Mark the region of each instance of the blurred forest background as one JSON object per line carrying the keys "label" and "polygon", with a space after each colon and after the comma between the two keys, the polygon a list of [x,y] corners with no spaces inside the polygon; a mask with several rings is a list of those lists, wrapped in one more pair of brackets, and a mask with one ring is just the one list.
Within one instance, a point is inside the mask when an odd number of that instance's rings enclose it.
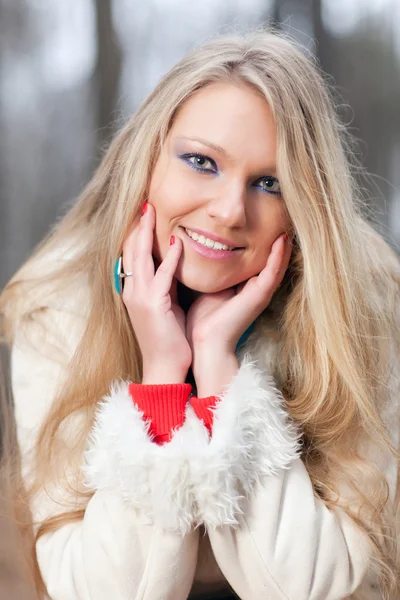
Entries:
{"label": "blurred forest background", "polygon": [[[365,184],[365,193],[376,215],[379,228],[389,242],[398,249],[400,243],[400,0],[203,0],[199,2],[180,0],[0,0],[0,290],[58,217],[63,213],[89,179],[113,133],[140,104],[165,72],[189,49],[218,32],[273,22],[296,38],[317,56],[340,97],[340,112],[358,142],[359,160],[373,176]],[[0,598],[28,600],[31,596],[19,574],[7,522],[0,519]]]}
{"label": "blurred forest background", "polygon": [[112,134],[139,105],[164,73],[190,48],[219,31],[258,25],[272,20],[315,53],[342,99],[340,110],[359,142],[359,158],[373,177],[365,186],[371,206],[375,209],[381,231],[394,246],[400,242],[400,0],[204,0],[197,2],[173,0],[0,0],[0,288],[5,283],[88,180]]}

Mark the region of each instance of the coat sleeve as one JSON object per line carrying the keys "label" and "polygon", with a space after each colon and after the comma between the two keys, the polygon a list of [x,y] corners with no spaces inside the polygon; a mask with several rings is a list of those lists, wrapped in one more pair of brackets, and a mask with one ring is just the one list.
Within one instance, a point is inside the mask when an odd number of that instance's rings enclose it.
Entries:
{"label": "coat sleeve", "polygon": [[224,575],[242,600],[341,600],[348,597],[360,584],[368,567],[371,552],[367,537],[341,509],[329,510],[325,504],[314,492],[310,478],[299,454],[299,436],[289,421],[283,407],[283,400],[271,377],[263,372],[246,356],[236,376],[224,393],[214,412],[213,434],[208,446],[207,474],[219,483],[220,512],[217,516],[213,506],[219,502],[206,488],[198,499],[202,518],[208,533],[216,560]]}
{"label": "coat sleeve", "polygon": [[[129,394],[128,383],[120,382],[112,387],[109,395],[101,400],[88,445],[83,467],[84,486],[93,494],[84,510],[83,519],[63,525],[39,538],[36,549],[39,566],[50,597],[54,600],[136,600],[184,600],[188,596],[196,568],[198,545],[198,531],[194,526],[195,510],[189,460],[185,449],[190,446],[193,435],[203,434],[200,424],[189,406],[185,424],[178,430],[170,443],[160,447],[153,443],[146,423]],[[29,484],[30,470],[36,467],[31,453],[39,428],[51,406],[58,384],[77,341],[77,316],[48,308],[46,315],[47,332],[43,338],[43,327],[33,322],[17,334],[12,351],[12,382],[19,444],[22,456],[24,477]],[[47,517],[81,508],[78,497],[73,491],[76,480],[65,470],[71,484],[68,494],[61,485],[44,489],[33,499],[31,507],[33,520],[38,523]],[[74,425],[68,429],[66,444],[73,443]],[[47,333],[51,324],[51,342]]]}

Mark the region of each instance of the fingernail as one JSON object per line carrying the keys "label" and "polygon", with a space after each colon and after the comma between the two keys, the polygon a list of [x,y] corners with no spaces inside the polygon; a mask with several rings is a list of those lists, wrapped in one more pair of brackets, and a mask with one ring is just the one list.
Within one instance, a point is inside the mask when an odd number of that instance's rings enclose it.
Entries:
{"label": "fingernail", "polygon": [[148,207],[148,203],[146,202],[145,201],[142,207],[142,214],[143,216],[146,212]]}
{"label": "fingernail", "polygon": [[170,239],[170,246],[174,244],[175,242],[175,237],[173,234]]}
{"label": "fingernail", "polygon": [[286,233],[283,238],[284,241],[286,242],[288,240],[288,236]]}

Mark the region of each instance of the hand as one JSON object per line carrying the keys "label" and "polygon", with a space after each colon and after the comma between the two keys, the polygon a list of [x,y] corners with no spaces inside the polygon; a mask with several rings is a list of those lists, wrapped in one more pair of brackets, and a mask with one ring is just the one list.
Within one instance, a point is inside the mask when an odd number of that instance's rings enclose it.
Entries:
{"label": "hand", "polygon": [[140,220],[140,224],[132,229],[123,246],[123,260],[124,272],[132,271],[133,275],[125,279],[122,297],[141,350],[143,359],[143,383],[155,384],[184,382],[192,359],[191,349],[185,334],[186,320],[184,312],[177,303],[177,280],[173,277],[182,252],[182,242],[179,237],[175,237],[175,243],[171,245],[165,258],[159,266],[156,273],[152,253],[156,216],[154,207],[149,204],[147,210]]}
{"label": "hand", "polygon": [[[281,283],[289,263],[292,247],[291,243],[282,235],[274,241],[266,266],[260,273],[235,288],[229,288],[213,294],[203,294],[197,298],[190,308],[187,316],[187,335],[193,354],[192,366],[198,389],[198,396],[200,387],[205,388],[205,382],[208,378],[206,395],[218,393],[222,390],[217,389],[213,392],[209,381],[215,380],[214,388],[219,388],[230,380],[234,370],[235,361],[233,360],[237,343],[241,335],[269,304],[274,293]],[[223,374],[223,364],[229,365],[229,373]]]}

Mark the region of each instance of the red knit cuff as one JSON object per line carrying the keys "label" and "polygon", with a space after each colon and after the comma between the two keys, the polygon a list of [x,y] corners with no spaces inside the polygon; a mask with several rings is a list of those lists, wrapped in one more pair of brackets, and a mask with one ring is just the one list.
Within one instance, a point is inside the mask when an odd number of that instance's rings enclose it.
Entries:
{"label": "red knit cuff", "polygon": [[191,384],[174,384],[148,385],[132,383],[129,386],[129,392],[134,402],[143,414],[145,419],[149,421],[149,433],[153,437],[155,442],[161,444],[170,439],[173,430],[182,426],[185,419],[185,410],[192,388]]}
{"label": "red knit cuff", "polygon": [[171,432],[167,434],[164,434],[153,437],[152,441],[156,444],[158,445],[162,445],[171,441],[172,436],[172,432]]}
{"label": "red knit cuff", "polygon": [[202,398],[200,398],[193,396],[190,401],[193,408],[198,418],[202,420],[211,435],[213,423],[214,413],[212,409],[218,404],[219,400],[218,396],[213,396]]}

